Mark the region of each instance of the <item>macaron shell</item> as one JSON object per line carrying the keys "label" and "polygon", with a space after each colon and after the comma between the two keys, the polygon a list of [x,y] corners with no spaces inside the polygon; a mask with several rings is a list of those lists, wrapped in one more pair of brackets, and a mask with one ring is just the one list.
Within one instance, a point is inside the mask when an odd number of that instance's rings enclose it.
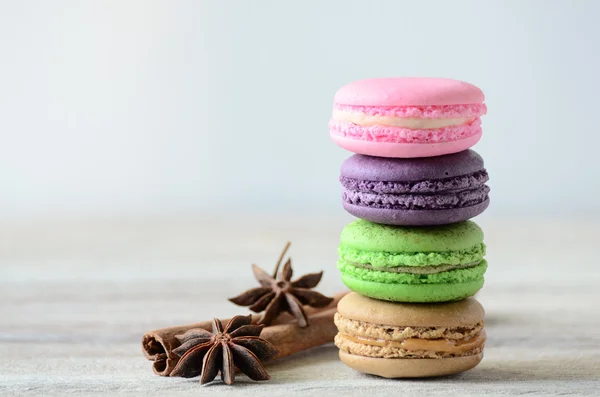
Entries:
{"label": "macaron shell", "polygon": [[342,362],[348,366],[358,371],[387,378],[417,378],[443,376],[455,374],[472,369],[480,363],[483,357],[483,353],[475,355],[459,357],[436,359],[390,359],[359,356],[340,351],[339,356]]}
{"label": "macaron shell", "polygon": [[484,170],[484,162],[481,156],[472,149],[456,153],[437,157],[419,158],[385,158],[368,156],[357,154],[350,157],[343,162],[340,169],[340,176],[361,180],[395,182],[413,182],[427,180],[437,180],[472,174]]}
{"label": "macaron shell", "polygon": [[401,210],[381,208],[373,208],[364,206],[360,206],[345,202],[342,202],[343,208],[349,213],[359,218],[372,222],[385,225],[410,226],[429,226],[442,225],[456,223],[468,220],[484,212],[489,205],[489,198],[484,201],[473,206],[447,209],[419,210]]}
{"label": "macaron shell", "polygon": [[343,283],[351,290],[361,295],[379,300],[398,302],[430,303],[455,301],[472,296],[480,290],[484,283],[484,278],[482,278],[462,283],[430,284],[392,284],[362,280],[343,274],[342,273],[341,278]]}
{"label": "macaron shell", "polygon": [[372,299],[354,292],[351,292],[342,298],[338,304],[337,309],[339,314],[348,319],[360,321],[367,323],[411,327],[468,327],[484,321],[485,311],[481,304],[475,298],[469,298],[460,301],[440,304],[395,303]]}
{"label": "macaron shell", "polygon": [[334,133],[329,134],[334,143],[347,150],[354,153],[380,157],[397,158],[406,158],[429,157],[440,156],[460,152],[468,149],[476,144],[481,138],[483,132],[479,131],[473,135],[456,141],[432,143],[399,143],[379,142],[371,140],[359,140],[338,135]]}
{"label": "macaron shell", "polygon": [[350,105],[377,106],[400,106],[453,105],[479,103],[484,101],[484,94],[478,87],[466,82],[452,79],[442,78],[399,77],[395,78],[376,78],[360,80],[349,83],[338,90],[334,98],[335,103]]}
{"label": "macaron shell", "polygon": [[483,232],[475,222],[470,221],[435,227],[397,227],[378,224],[359,219],[349,223],[341,232],[340,241],[340,246],[347,246],[366,251],[381,251],[392,253],[443,252],[461,250],[467,250],[483,243]]}

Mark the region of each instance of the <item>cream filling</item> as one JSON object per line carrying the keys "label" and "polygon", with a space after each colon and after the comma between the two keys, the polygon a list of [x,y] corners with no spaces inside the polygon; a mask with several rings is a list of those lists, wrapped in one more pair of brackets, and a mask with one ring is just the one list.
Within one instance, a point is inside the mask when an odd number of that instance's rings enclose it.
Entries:
{"label": "cream filling", "polygon": [[408,266],[386,267],[374,267],[368,264],[352,263],[351,264],[356,267],[385,272],[398,273],[421,274],[434,274],[446,271],[475,267],[481,263],[481,261],[473,262],[472,263],[455,265],[445,264],[447,265],[429,266]]}
{"label": "cream filling", "polygon": [[334,110],[333,115],[333,120],[344,122],[348,122],[362,126],[386,126],[399,127],[411,129],[435,129],[465,124],[475,119],[472,118],[406,118],[391,116],[369,115],[362,113],[354,112],[350,112],[342,110]]}
{"label": "cream filling", "polygon": [[486,340],[486,335],[485,330],[483,330],[472,337],[461,340],[437,339],[430,339],[410,338],[399,341],[367,338],[359,336],[352,336],[340,333],[339,335],[345,339],[356,343],[381,347],[387,347],[398,348],[411,351],[421,351],[441,352],[453,354],[459,354],[467,352],[483,346]]}

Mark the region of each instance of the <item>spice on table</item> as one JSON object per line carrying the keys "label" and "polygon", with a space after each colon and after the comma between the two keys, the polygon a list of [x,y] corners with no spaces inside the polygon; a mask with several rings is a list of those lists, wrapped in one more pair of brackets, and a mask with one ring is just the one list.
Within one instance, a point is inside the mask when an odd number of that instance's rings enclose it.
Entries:
{"label": "spice on table", "polygon": [[224,327],[219,319],[214,318],[212,332],[199,328],[192,329],[181,335],[175,335],[182,345],[172,351],[181,358],[170,375],[189,378],[200,375],[200,384],[211,382],[220,372],[223,383],[230,384],[234,383],[236,367],[251,379],[256,380],[266,380],[270,378],[263,366],[262,362],[270,359],[277,354],[277,349],[269,342],[259,337],[264,325],[251,324],[252,316],[235,316]]}
{"label": "spice on table", "polygon": [[291,281],[293,274],[291,263],[291,258],[288,258],[281,271],[278,269],[291,243],[287,242],[280,256],[272,276],[256,265],[252,265],[253,272],[261,287],[251,289],[229,300],[234,303],[241,306],[249,306],[250,310],[256,313],[264,312],[257,323],[269,325],[283,312],[288,312],[295,317],[299,326],[304,327],[309,325],[307,316],[302,306],[305,305],[310,307],[321,308],[330,304],[334,299],[312,290],[320,282],[323,272],[306,274],[295,281]]}
{"label": "spice on table", "polygon": [[[333,342],[335,336],[338,332],[333,320],[337,304],[342,297],[346,295],[345,291],[334,296],[334,300],[326,308],[318,308],[306,307],[305,311],[309,319],[311,327],[299,328],[294,317],[286,313],[277,318],[274,323],[264,328],[260,335],[264,339],[272,343],[279,352],[270,361],[289,356],[324,344]],[[154,373],[161,376],[170,376],[180,360],[179,356],[173,351],[182,344],[176,336],[184,334],[189,330],[201,328],[208,331],[212,329],[212,321],[202,321],[194,324],[175,326],[149,331],[143,335],[141,345],[144,356],[151,361]],[[259,315],[252,315],[252,323],[256,323],[259,319]],[[219,321],[226,324],[231,319],[226,318]]]}

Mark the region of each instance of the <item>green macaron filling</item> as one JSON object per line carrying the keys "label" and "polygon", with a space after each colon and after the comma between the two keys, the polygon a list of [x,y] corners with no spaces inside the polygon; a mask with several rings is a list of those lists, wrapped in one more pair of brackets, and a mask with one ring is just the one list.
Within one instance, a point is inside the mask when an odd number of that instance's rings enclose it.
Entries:
{"label": "green macaron filling", "polygon": [[440,252],[401,252],[369,251],[358,249],[344,245],[339,246],[338,251],[341,262],[361,264],[367,264],[373,267],[422,266],[459,265],[480,262],[485,255],[486,247],[484,243],[479,243],[469,248]]}
{"label": "green macaron filling", "polygon": [[461,268],[430,274],[399,273],[382,271],[375,270],[359,267],[340,259],[337,264],[338,268],[343,275],[354,279],[387,284],[445,284],[464,283],[477,280],[482,278],[487,268],[487,262],[483,260],[473,267]]}

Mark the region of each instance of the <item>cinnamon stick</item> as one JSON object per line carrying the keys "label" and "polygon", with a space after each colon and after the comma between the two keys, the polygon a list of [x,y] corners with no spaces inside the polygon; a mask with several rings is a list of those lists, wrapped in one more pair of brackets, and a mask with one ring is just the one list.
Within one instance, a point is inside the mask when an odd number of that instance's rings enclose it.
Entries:
{"label": "cinnamon stick", "polygon": [[[266,339],[275,345],[279,352],[275,359],[284,357],[314,347],[327,343],[332,342],[337,331],[333,322],[333,318],[339,301],[347,292],[334,295],[334,300],[325,308],[312,308],[305,305],[304,309],[309,319],[310,326],[305,328],[298,327],[295,318],[288,314],[283,314],[270,326],[264,328],[260,337]],[[204,321],[195,324],[171,327],[146,332],[142,338],[142,349],[145,356],[148,360],[153,361],[153,372],[161,376],[169,376],[180,358],[171,351],[180,345],[180,341],[174,337],[194,328],[212,329],[212,321]],[[252,321],[257,322],[261,316],[253,314]],[[222,319],[222,323],[227,323],[230,319]]]}
{"label": "cinnamon stick", "polygon": [[337,328],[334,323],[333,319],[337,309],[335,308],[329,308],[329,309],[309,315],[310,326],[302,328],[294,323],[279,324],[265,327],[261,333],[260,337],[269,341],[278,349],[278,353],[273,360],[288,356],[302,351],[328,343],[333,342],[334,338],[337,333]]}

